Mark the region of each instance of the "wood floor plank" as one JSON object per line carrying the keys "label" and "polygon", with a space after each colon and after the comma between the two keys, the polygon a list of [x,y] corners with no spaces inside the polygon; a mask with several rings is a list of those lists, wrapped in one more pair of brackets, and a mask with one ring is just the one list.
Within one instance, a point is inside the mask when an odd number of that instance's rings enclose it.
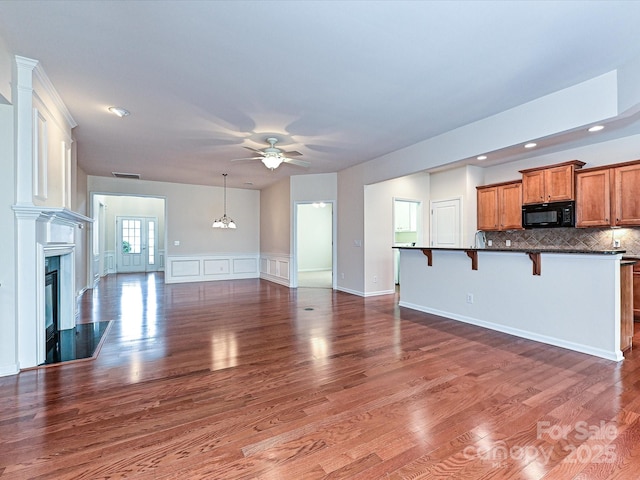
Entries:
{"label": "wood floor plank", "polygon": [[[397,295],[363,298],[326,289],[291,289],[259,279],[166,285],[161,274],[107,275],[93,292],[86,292],[80,302],[80,323],[114,320],[98,358],[87,362],[24,371],[16,376],[0,378],[0,479],[292,479],[346,478],[351,479],[553,479],[636,479],[640,463],[640,351],[627,351],[625,361],[616,363],[399,307]],[[583,431],[606,423],[614,433],[605,439]],[[609,459],[595,458],[595,453],[606,448],[616,454]]]}

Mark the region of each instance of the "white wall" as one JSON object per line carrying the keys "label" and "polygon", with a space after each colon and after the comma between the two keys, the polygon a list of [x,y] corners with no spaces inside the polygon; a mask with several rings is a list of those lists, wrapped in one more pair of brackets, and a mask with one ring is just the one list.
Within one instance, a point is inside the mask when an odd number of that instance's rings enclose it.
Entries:
{"label": "white wall", "polygon": [[[260,191],[227,188],[227,215],[234,219],[238,226],[236,230],[211,229],[212,221],[223,214],[223,187],[216,187],[122,179],[106,177],[88,176],[88,188],[90,192],[99,193],[146,195],[166,198],[166,221],[167,241],[166,246],[167,256],[194,255],[208,255],[214,253],[258,253],[260,249]],[[176,240],[180,242],[180,246],[173,246]]]}
{"label": "white wall", "polygon": [[13,65],[13,58],[3,38],[0,35],[0,104],[11,104],[11,84]]}
{"label": "white wall", "polygon": [[17,332],[15,304],[16,287],[15,254],[15,237],[14,214],[10,207],[14,203],[15,197],[14,179],[15,179],[13,139],[14,129],[13,106],[0,103],[0,165],[2,165],[2,175],[0,175],[0,203],[3,207],[0,212],[0,264],[0,376],[17,372],[18,355],[16,342]]}
{"label": "white wall", "polygon": [[264,254],[276,254],[290,256],[291,218],[290,179],[286,178],[261,191],[260,204],[261,219],[260,228],[260,251]]}
{"label": "white wall", "polygon": [[326,174],[318,174],[300,175],[292,176],[290,185],[291,191],[291,202],[312,201],[332,201],[337,199],[337,173],[328,173]]}
{"label": "white wall", "polygon": [[477,203],[476,186],[484,184],[484,169],[474,166],[464,166],[448,170],[432,173],[430,182],[431,194],[431,201],[435,201],[451,199],[460,197],[462,200],[462,212],[461,210],[463,228],[462,237],[462,246],[474,246],[477,221]]}
{"label": "white wall", "polygon": [[[613,360],[620,360],[620,276],[619,255],[541,254],[541,275],[532,275],[532,263],[526,253],[478,251],[478,270],[472,270],[471,261],[463,251],[433,251],[432,266],[427,266],[427,259],[420,250],[403,249],[401,253],[401,265],[400,269],[402,292],[400,305],[441,316]],[[467,294],[473,295],[473,303],[467,303]]]}
{"label": "white wall", "polygon": [[364,191],[365,218],[364,223],[366,240],[363,245],[365,262],[364,270],[365,278],[365,286],[364,291],[352,292],[367,296],[393,293],[395,289],[394,258],[394,225],[393,216],[394,198],[408,199],[422,201],[422,233],[424,242],[428,242],[429,218],[430,175],[425,172],[413,175],[365,186]]}

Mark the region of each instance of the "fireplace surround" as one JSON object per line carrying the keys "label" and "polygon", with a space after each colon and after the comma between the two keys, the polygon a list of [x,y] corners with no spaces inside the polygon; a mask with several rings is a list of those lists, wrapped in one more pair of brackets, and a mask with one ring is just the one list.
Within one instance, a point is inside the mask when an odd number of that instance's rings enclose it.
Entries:
{"label": "fireplace surround", "polygon": [[83,228],[86,223],[91,223],[92,219],[63,208],[46,208],[29,205],[29,206],[13,206],[16,215],[19,246],[17,264],[18,303],[17,307],[18,317],[19,369],[35,367],[45,362],[47,349],[46,332],[47,313],[46,308],[46,260],[53,257],[59,257],[57,280],[59,292],[58,299],[58,321],[60,330],[73,329],[76,323],[77,299],[80,292],[76,292],[75,270],[76,236],[84,232]]}

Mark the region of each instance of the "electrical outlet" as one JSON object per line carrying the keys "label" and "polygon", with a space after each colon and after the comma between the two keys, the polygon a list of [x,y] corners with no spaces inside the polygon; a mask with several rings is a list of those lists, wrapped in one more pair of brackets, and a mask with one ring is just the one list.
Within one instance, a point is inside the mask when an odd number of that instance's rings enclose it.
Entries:
{"label": "electrical outlet", "polygon": [[467,293],[466,300],[467,303],[469,304],[473,304],[474,300],[474,297],[472,293]]}
{"label": "electrical outlet", "polygon": [[488,240],[487,243],[487,244],[490,248],[493,244],[492,240]]}
{"label": "electrical outlet", "polygon": [[511,246],[511,240],[507,239],[505,242],[506,246],[509,247]]}
{"label": "electrical outlet", "polygon": [[373,277],[373,283],[377,283],[378,278],[377,277],[375,274]]}
{"label": "electrical outlet", "polygon": [[614,242],[614,248],[619,248],[621,247],[621,243],[620,239],[615,239]]}

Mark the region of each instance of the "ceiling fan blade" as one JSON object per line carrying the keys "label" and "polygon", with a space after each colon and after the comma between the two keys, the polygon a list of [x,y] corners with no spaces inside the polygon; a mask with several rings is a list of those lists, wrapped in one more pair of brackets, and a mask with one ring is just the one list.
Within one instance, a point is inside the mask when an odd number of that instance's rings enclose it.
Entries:
{"label": "ceiling fan blade", "polygon": [[254,160],[262,160],[263,157],[251,157],[247,158],[241,158],[233,159],[230,161],[237,161]]}
{"label": "ceiling fan blade", "polygon": [[255,149],[251,147],[245,146],[242,147],[244,148],[254,152],[258,153],[262,155],[264,153],[261,150]]}
{"label": "ceiling fan blade", "polygon": [[308,167],[312,164],[309,162],[304,160],[294,159],[285,158],[283,162],[287,163],[303,167]]}
{"label": "ceiling fan blade", "polygon": [[297,151],[283,151],[282,154],[286,156],[302,156],[303,154]]}

